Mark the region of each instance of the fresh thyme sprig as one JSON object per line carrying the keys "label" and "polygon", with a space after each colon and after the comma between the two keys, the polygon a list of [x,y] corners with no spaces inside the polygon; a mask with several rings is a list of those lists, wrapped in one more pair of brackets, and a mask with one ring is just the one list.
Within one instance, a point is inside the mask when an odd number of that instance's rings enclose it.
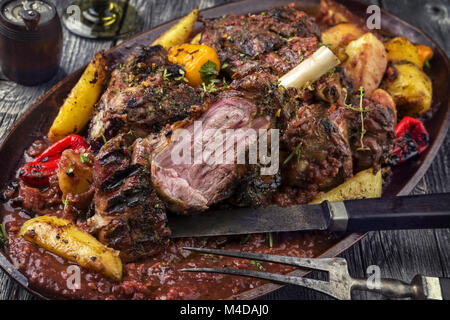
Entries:
{"label": "fresh thyme sprig", "polygon": [[368,107],[365,111],[363,108],[363,107],[364,91],[365,93],[364,87],[361,86],[359,90],[360,94],[360,103],[359,110],[361,118],[361,135],[360,139],[361,147],[356,150],[361,151],[366,151],[371,149],[367,147],[365,147],[363,140],[365,133],[366,135],[367,130],[365,129],[364,122],[364,112],[368,112],[369,111]]}
{"label": "fresh thyme sprig", "polygon": [[366,148],[363,141],[364,137],[367,132],[364,125],[364,114],[365,112],[369,112],[369,108],[363,108],[363,104],[364,94],[365,92],[364,87],[361,86],[359,89],[360,95],[360,99],[359,108],[355,108],[351,103],[349,104],[346,103],[347,97],[347,90],[345,90],[344,105],[346,109],[352,110],[360,113],[361,121],[361,132],[360,139],[361,147],[356,150],[358,151],[366,151],[371,149],[367,147]]}

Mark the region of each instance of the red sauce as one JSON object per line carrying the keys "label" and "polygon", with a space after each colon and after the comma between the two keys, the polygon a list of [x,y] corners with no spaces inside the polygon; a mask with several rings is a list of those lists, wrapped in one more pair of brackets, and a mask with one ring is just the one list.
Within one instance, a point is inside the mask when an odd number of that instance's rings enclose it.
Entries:
{"label": "red sauce", "polygon": [[124,276],[121,283],[117,283],[95,272],[80,267],[81,273],[80,289],[70,290],[66,282],[72,274],[67,268],[71,265],[76,265],[28,242],[17,236],[21,224],[29,218],[26,214],[17,209],[12,209],[7,202],[1,208],[1,219],[8,232],[8,245],[5,251],[14,265],[27,277],[32,287],[51,297],[77,299],[223,299],[262,285],[265,281],[240,277],[216,274],[194,273],[184,273],[179,269],[197,267],[227,267],[245,269],[263,269],[269,272],[285,273],[295,270],[291,267],[268,263],[262,263],[240,259],[191,253],[181,248],[185,246],[217,248],[303,257],[315,257],[338,240],[333,236],[323,233],[286,233],[273,235],[273,247],[270,249],[267,235],[254,235],[250,236],[183,239],[172,241],[170,245],[163,253],[137,263],[124,264]]}

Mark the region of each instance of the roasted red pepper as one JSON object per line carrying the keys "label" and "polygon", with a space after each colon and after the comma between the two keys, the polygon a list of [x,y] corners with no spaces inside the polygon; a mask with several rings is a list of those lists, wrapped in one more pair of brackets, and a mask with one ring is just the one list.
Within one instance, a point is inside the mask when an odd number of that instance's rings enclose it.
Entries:
{"label": "roasted red pepper", "polygon": [[88,148],[88,145],[81,136],[73,134],[60,140],[49,147],[32,161],[24,165],[19,172],[19,177],[26,183],[35,186],[43,186],[49,184],[49,177],[56,174],[59,162],[63,151],[67,149],[76,150],[82,148]]}
{"label": "roasted red pepper", "polygon": [[421,121],[411,117],[404,117],[396,127],[396,144],[392,154],[390,163],[393,165],[404,162],[424,152],[427,148],[429,144],[429,135],[422,122]]}

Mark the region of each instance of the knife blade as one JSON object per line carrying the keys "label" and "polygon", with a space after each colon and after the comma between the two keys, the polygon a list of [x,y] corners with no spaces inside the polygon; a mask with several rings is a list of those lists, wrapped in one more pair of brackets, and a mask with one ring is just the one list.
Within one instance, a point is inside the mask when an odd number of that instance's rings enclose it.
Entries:
{"label": "knife blade", "polygon": [[362,232],[380,230],[446,228],[450,227],[450,194],[440,194],[374,199],[354,200],[331,203],[327,201],[317,205],[303,205],[286,207],[272,206],[257,208],[243,208],[224,210],[215,210],[191,216],[168,216],[169,226],[172,232],[171,238],[217,236],[251,234],[256,233],[281,232],[316,230],[340,232]]}

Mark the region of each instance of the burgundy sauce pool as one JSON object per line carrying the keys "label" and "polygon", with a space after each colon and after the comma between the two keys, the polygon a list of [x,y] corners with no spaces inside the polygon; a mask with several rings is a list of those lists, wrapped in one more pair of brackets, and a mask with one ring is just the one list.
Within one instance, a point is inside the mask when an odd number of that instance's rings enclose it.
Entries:
{"label": "burgundy sauce pool", "polygon": [[79,267],[81,274],[80,289],[69,289],[74,270],[67,267],[75,264],[34,245],[17,236],[20,225],[30,218],[20,210],[14,209],[7,203],[1,206],[1,219],[8,233],[8,245],[4,250],[16,268],[27,277],[32,288],[50,297],[77,299],[224,299],[262,285],[265,281],[234,276],[199,273],[184,273],[179,269],[197,267],[224,267],[259,270],[271,272],[286,273],[294,270],[294,268],[276,264],[194,253],[181,249],[186,246],[227,249],[303,257],[316,257],[336,242],[336,237],[322,233],[295,233],[273,234],[273,245],[270,249],[268,235],[259,235],[232,237],[198,238],[192,239],[188,238],[174,240],[162,253],[138,263],[131,263],[124,265],[124,275],[121,283],[116,283],[98,273]]}

